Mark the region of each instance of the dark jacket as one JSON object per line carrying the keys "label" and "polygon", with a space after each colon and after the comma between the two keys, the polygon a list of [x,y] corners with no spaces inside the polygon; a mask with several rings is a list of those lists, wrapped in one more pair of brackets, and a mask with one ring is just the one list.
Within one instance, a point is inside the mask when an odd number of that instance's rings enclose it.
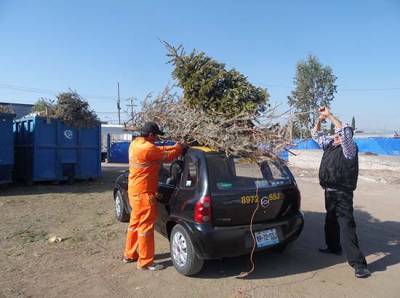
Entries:
{"label": "dark jacket", "polygon": [[341,190],[346,191],[353,191],[356,189],[359,169],[358,158],[358,149],[355,157],[351,159],[346,159],[343,153],[342,146],[334,146],[332,142],[324,151],[319,171],[319,175],[320,185],[324,188],[329,188]]}

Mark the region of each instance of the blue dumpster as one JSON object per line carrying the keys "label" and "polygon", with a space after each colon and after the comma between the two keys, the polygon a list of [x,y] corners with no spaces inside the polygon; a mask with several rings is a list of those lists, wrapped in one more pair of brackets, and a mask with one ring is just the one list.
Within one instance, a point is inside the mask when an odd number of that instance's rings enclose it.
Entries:
{"label": "blue dumpster", "polygon": [[[130,141],[111,142],[110,138],[108,136],[108,150],[107,148],[108,156],[108,162],[111,163],[129,163],[129,158],[128,154],[129,150],[129,147],[131,143]],[[167,140],[165,141],[156,141],[155,144],[157,146],[173,146],[177,143],[175,141]]]}
{"label": "blue dumpster", "polygon": [[113,163],[129,163],[128,153],[130,144],[130,142],[126,141],[122,141],[120,142],[114,142],[110,144],[108,151],[108,162]]}
{"label": "blue dumpster", "polygon": [[0,113],[0,184],[8,183],[12,181],[12,174],[14,159],[13,134],[13,122],[14,114],[4,113]]}
{"label": "blue dumpster", "polygon": [[15,177],[29,182],[46,181],[56,181],[65,180],[97,178],[101,176],[101,129],[100,125],[92,128],[76,128],[66,125],[61,120],[49,119],[37,116],[28,116],[14,121],[15,166]]}

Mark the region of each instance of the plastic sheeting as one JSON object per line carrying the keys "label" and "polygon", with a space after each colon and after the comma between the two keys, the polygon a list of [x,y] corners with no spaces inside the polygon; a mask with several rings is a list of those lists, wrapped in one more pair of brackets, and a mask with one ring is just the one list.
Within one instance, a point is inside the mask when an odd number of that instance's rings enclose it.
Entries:
{"label": "plastic sheeting", "polygon": [[[121,141],[119,142],[113,142],[110,144],[110,148],[108,150],[109,155],[108,156],[108,162],[113,163],[129,163],[128,150],[129,152],[130,141]],[[171,146],[175,145],[176,142],[172,141],[158,141],[154,143],[158,146]]]}
{"label": "plastic sheeting", "polygon": [[318,149],[321,149],[317,142],[310,138],[311,139],[295,139],[293,140],[294,146],[290,148],[292,149],[299,150]]}
{"label": "plastic sheeting", "polygon": [[284,151],[281,151],[278,155],[279,158],[285,161],[288,161],[289,156],[288,155],[288,151],[286,150],[282,150]]}
{"label": "plastic sheeting", "polygon": [[375,154],[380,155],[385,155],[385,151],[375,140],[367,138],[363,139],[355,139],[355,141],[358,147],[360,153],[364,153],[366,152]]}
{"label": "plastic sheeting", "polygon": [[[356,138],[354,139],[358,147],[360,153],[370,153],[380,155],[391,155],[400,156],[400,138],[383,138]],[[312,139],[293,139],[294,146],[290,147],[295,150],[301,150],[320,149],[319,145]]]}
{"label": "plastic sheeting", "polygon": [[365,139],[355,139],[359,149],[359,152],[364,152],[372,153],[380,155],[393,155],[400,156],[400,138],[367,138]]}

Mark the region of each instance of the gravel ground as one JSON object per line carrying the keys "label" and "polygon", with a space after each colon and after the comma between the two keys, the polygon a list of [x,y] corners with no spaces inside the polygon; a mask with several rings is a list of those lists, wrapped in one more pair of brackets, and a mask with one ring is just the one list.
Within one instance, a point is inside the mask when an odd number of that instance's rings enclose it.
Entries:
{"label": "gravel ground", "polygon": [[[399,184],[389,177],[398,175],[398,169],[387,168],[376,170],[370,168],[370,156],[366,157],[368,162],[361,161],[362,175],[355,196],[355,214],[361,247],[368,260],[373,276],[365,280],[357,279],[343,256],[330,256],[318,254],[317,248],[323,244],[323,230],[324,214],[323,193],[316,176],[320,155],[316,153],[299,152],[299,156],[290,158],[290,166],[295,174],[302,196],[302,207],[305,217],[305,227],[299,239],[283,254],[262,252],[255,255],[255,272],[245,279],[235,278],[240,272],[248,270],[250,265],[248,256],[206,262],[203,272],[194,277],[184,277],[175,271],[169,256],[169,242],[156,232],[156,259],[165,265],[167,269],[157,272],[136,271],[135,264],[122,264],[121,260],[127,224],[116,222],[112,197],[112,180],[127,167],[108,165],[103,168],[103,178],[94,182],[79,182],[73,185],[59,185],[39,184],[32,186],[11,185],[0,192],[0,297],[243,297],[399,297],[400,253]],[[376,165],[391,167],[399,160],[384,159]],[[53,235],[61,237],[62,241],[58,243],[49,243],[48,239]],[[385,184],[378,181],[385,178]]]}

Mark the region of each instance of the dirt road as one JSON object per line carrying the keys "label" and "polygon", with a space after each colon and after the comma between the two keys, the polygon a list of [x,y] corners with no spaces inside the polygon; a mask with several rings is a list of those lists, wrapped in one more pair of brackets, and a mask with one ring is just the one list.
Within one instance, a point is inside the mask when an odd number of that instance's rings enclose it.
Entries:
{"label": "dirt road", "polygon": [[[111,181],[123,168],[106,167],[102,180],[94,182],[82,182],[71,186],[59,185],[12,186],[0,192],[0,297],[400,297],[400,284],[397,278],[400,274],[400,188],[398,183],[380,183],[375,181],[361,180],[355,196],[355,212],[360,242],[373,274],[371,278],[364,280],[355,279],[353,272],[342,257],[321,255],[316,250],[323,242],[323,227],[324,215],[323,194],[315,177],[299,169],[294,168],[302,194],[302,206],[305,216],[305,227],[303,233],[290,249],[283,254],[259,253],[255,256],[256,271],[246,279],[234,278],[241,272],[250,268],[248,256],[207,262],[203,270],[198,276],[189,278],[182,276],[176,272],[170,260],[168,241],[156,234],[156,258],[167,266],[165,270],[158,272],[137,271],[134,264],[123,265],[120,259],[125,238],[126,225],[115,221],[111,194]],[[57,235],[64,240],[59,243],[51,243],[47,241],[50,235]]]}

